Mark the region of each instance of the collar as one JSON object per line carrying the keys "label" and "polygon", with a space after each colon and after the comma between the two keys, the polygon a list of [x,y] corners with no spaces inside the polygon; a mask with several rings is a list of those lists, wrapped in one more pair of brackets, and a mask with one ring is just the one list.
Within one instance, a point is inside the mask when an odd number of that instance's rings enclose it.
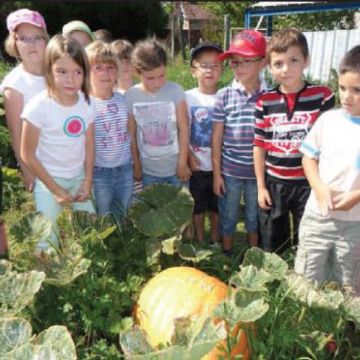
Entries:
{"label": "collar", "polygon": [[[266,83],[263,78],[260,77],[259,80],[260,80],[260,84],[259,88],[256,92],[255,94],[264,92],[268,90],[268,87]],[[231,87],[234,89],[241,90],[239,91],[245,92],[245,88],[242,83],[239,82],[234,79],[233,80],[231,84]]]}

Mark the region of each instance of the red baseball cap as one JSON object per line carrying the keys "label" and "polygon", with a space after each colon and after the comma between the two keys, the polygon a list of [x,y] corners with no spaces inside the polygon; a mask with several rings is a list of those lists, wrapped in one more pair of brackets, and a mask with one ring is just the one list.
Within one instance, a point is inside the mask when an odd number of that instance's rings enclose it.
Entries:
{"label": "red baseball cap", "polygon": [[266,57],[266,40],[264,36],[261,32],[254,30],[247,29],[242,31],[235,36],[232,41],[228,50],[218,56],[218,59],[222,61],[231,56],[236,55],[241,56],[246,58],[257,57]]}

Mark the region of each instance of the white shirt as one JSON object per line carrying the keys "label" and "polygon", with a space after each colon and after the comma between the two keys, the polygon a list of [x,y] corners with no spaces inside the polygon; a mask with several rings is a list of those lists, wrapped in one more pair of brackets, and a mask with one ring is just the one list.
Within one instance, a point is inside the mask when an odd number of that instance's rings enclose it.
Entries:
{"label": "white shirt", "polygon": [[95,108],[93,103],[89,104],[87,103],[83,94],[79,92],[79,98],[77,103],[72,106],[63,106],[47,95],[47,91],[43,91],[32,99],[25,107],[21,117],[40,129],[39,141],[36,151],[36,155],[38,159],[51,176],[70,179],[79,175],[84,170],[85,152],[85,133],[90,123],[92,123],[95,116]]}

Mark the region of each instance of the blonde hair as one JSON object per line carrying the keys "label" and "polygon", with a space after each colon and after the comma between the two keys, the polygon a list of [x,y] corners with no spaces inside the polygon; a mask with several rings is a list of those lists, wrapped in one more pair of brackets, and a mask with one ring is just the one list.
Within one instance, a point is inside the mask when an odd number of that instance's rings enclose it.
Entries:
{"label": "blonde hair", "polygon": [[52,68],[55,62],[60,58],[67,55],[71,57],[82,69],[84,74],[84,80],[81,89],[83,92],[88,103],[90,103],[89,94],[89,64],[84,50],[80,44],[75,40],[68,37],[58,34],[53,37],[49,42],[45,52],[45,78],[49,94],[54,94],[55,90],[55,85],[53,75]]}
{"label": "blonde hair", "polygon": [[146,71],[151,71],[161,66],[166,66],[167,62],[167,55],[165,50],[162,44],[155,39],[152,38],[137,42],[131,57],[131,62],[137,72]]}
{"label": "blonde hair", "polygon": [[100,40],[97,40],[87,45],[85,49],[88,60],[90,65],[96,63],[110,63],[115,64],[118,68],[118,61],[116,56],[113,50],[111,45]]}
{"label": "blonde hair", "polygon": [[131,56],[134,48],[132,44],[128,41],[123,39],[119,39],[112,42],[111,45],[112,48],[117,57],[120,61],[124,60],[131,61]]}
{"label": "blonde hair", "polygon": [[[22,60],[16,44],[16,38],[17,32],[16,30],[14,31],[10,31],[5,41],[5,51],[6,51],[8,55],[17,59],[18,60]],[[43,29],[41,28],[37,28],[42,31],[45,38],[46,44],[47,44],[49,40],[49,36],[47,32]]]}

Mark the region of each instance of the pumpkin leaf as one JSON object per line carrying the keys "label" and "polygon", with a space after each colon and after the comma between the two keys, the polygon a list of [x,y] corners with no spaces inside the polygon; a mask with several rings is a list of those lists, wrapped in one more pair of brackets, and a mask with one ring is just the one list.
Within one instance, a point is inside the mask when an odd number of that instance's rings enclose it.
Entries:
{"label": "pumpkin leaf", "polygon": [[162,245],[162,250],[165,254],[170,255],[174,255],[177,250],[178,250],[178,246],[181,240],[181,236],[177,235],[165,240],[163,240],[161,241]]}
{"label": "pumpkin leaf", "polygon": [[27,320],[20,318],[0,318],[0,348],[2,353],[5,354],[18,347],[30,341],[32,334],[32,329],[30,324]]}
{"label": "pumpkin leaf", "polygon": [[[23,273],[19,273],[12,271],[9,265],[3,265],[4,273],[0,277],[0,316],[10,316],[19,312],[27,305],[31,302],[34,296],[39,290],[45,278],[45,272],[31,271]],[[1,264],[5,264],[4,260]]]}
{"label": "pumpkin leaf", "polygon": [[135,325],[135,326],[129,329],[124,332],[120,333],[120,337],[119,339],[121,348],[126,357],[131,357],[132,359],[134,355],[140,354],[144,354],[155,351],[148,342],[146,334],[139,326]]}
{"label": "pumpkin leaf", "polygon": [[270,274],[273,280],[279,280],[284,279],[288,270],[288,264],[277,255],[272,253],[268,253],[258,248],[254,247],[246,251],[242,265],[243,266],[253,265],[259,269],[263,269]]}
{"label": "pumpkin leaf", "polygon": [[356,322],[359,327],[360,325],[360,298],[358,297],[349,297],[344,303],[344,308],[347,313],[347,315],[349,318],[349,320],[352,320]]}
{"label": "pumpkin leaf", "polygon": [[213,252],[209,250],[204,250],[202,249],[198,250],[191,244],[180,244],[178,249],[179,255],[182,259],[187,260],[185,261],[199,262],[207,258],[213,254]]}
{"label": "pumpkin leaf", "polygon": [[267,291],[267,288],[264,286],[267,282],[272,281],[272,276],[262,268],[258,269],[252,265],[241,267],[241,271],[236,273],[230,278],[229,283],[232,286],[238,287],[245,288],[250,291],[252,290],[257,291]]}
{"label": "pumpkin leaf", "polygon": [[304,276],[294,273],[287,276],[284,283],[285,289],[289,291],[297,300],[306,305],[310,307],[317,308],[322,308],[332,310],[338,309],[340,305],[344,302],[344,296],[340,291],[328,289],[321,290],[317,288],[315,284],[304,277]]}
{"label": "pumpkin leaf", "polygon": [[174,321],[174,332],[171,339],[171,344],[182,345],[186,345],[189,341],[189,328],[191,324],[191,320],[190,317],[182,317],[180,318],[176,318]]}
{"label": "pumpkin leaf", "polygon": [[145,248],[147,260],[148,264],[151,265],[157,263],[158,263],[162,248],[162,245],[159,239],[155,238],[150,238],[146,240]]}
{"label": "pumpkin leaf", "polygon": [[178,187],[174,187],[167,184],[156,184],[148,187],[138,195],[139,200],[129,209],[129,216],[138,231],[147,236],[152,237],[160,237],[172,235],[176,233],[180,227],[187,223],[191,219],[193,208],[193,200],[188,191]]}

